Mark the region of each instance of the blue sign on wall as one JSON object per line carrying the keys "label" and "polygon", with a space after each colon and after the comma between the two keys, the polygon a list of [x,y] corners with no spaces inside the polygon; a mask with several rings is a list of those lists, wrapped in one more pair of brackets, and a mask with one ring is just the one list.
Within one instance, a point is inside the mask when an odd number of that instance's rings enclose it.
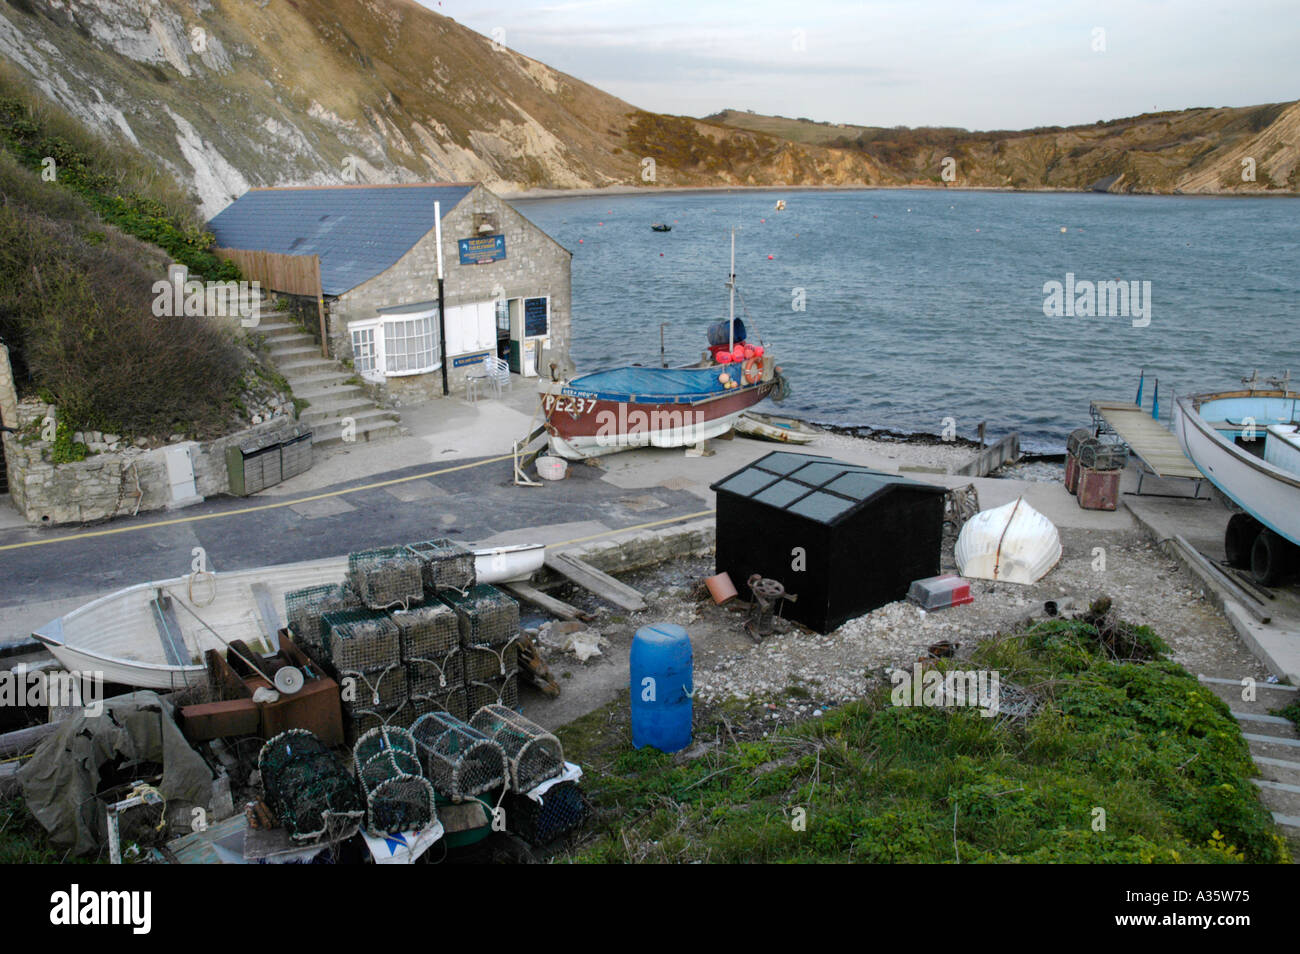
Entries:
{"label": "blue sign on wall", "polygon": [[505,259],[506,253],[505,235],[501,234],[485,236],[458,240],[460,264],[465,265],[483,264]]}
{"label": "blue sign on wall", "polygon": [[474,364],[478,364],[483,362],[484,358],[488,356],[489,352],[479,353],[454,357],[452,361],[453,368],[458,368]]}

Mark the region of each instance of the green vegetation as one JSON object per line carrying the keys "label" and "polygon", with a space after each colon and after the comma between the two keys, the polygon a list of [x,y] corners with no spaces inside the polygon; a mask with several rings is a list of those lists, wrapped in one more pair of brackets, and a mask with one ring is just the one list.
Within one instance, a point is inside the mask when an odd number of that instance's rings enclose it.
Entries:
{"label": "green vegetation", "polygon": [[27,809],[21,798],[0,800],[0,864],[35,864],[84,863],[85,859],[71,857],[68,852],[54,848],[49,841],[47,833]]}
{"label": "green vegetation", "polygon": [[[74,119],[27,93],[12,71],[0,71],[0,143],[26,168],[53,181],[41,184],[57,185],[78,197],[103,220],[140,239],[163,248],[174,261],[187,266],[194,277],[211,280],[239,280],[239,267],[218,259],[210,251],[215,238],[202,227],[188,198],[159,178],[155,168],[123,146],[115,146],[93,136]],[[105,240],[104,233],[87,230],[83,238],[92,244]]]}
{"label": "green vegetation", "polygon": [[[741,739],[688,762],[629,746],[625,700],[561,730],[567,754],[587,769],[584,784],[598,812],[595,832],[570,856],[577,861],[703,861],[743,863],[797,861],[934,862],[1280,862],[1287,851],[1248,779],[1255,773],[1247,747],[1226,706],[1182,668],[1162,658],[1163,644],[1146,628],[1127,626],[1098,613],[1085,620],[1054,620],[982,643],[972,660],[943,665],[999,671],[1004,714],[987,719],[977,709],[892,706],[887,683],[867,699],[762,738]],[[735,710],[714,714],[720,739],[731,737]],[[1007,699],[1033,699],[1032,714],[1011,718]],[[714,725],[697,728],[697,738],[714,738]],[[610,732],[615,718],[624,719],[622,731]]]}
{"label": "green vegetation", "polygon": [[166,262],[158,250],[105,227],[80,195],[43,181],[0,149],[0,191],[6,199],[0,210],[0,337],[9,345],[19,391],[37,392],[60,409],[55,452],[56,461],[76,460],[85,455],[71,440],[72,431],[90,429],[124,434],[191,433],[197,436],[223,431],[229,421],[232,398],[238,389],[244,358],[230,331],[210,319],[157,317],[153,314],[154,284],[163,275]]}
{"label": "green vegetation", "polygon": [[227,428],[245,361],[229,329],[209,319],[154,316],[155,283],[165,275],[169,260],[186,264],[194,274],[216,280],[238,279],[238,270],[220,262],[208,251],[213,238],[197,225],[187,199],[138,156],[90,136],[74,120],[22,92],[10,73],[0,71],[0,300],[0,339],[9,345],[19,392],[36,392],[60,409],[52,461],[59,463],[84,459],[87,448],[72,441],[72,432],[89,429],[124,434],[184,433],[201,438]]}

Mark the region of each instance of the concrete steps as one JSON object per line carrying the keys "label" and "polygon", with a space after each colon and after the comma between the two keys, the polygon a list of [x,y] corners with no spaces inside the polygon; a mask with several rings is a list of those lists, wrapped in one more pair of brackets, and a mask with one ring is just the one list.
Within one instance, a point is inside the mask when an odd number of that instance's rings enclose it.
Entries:
{"label": "concrete steps", "polygon": [[1231,713],[1240,725],[1258,772],[1253,781],[1258,790],[1261,803],[1269,810],[1291,847],[1294,860],[1300,861],[1300,736],[1291,720],[1272,714],[1271,710],[1282,708],[1297,698],[1297,688],[1263,681],[1254,683],[1254,699],[1242,699],[1244,688],[1239,680],[1201,675],[1198,680],[1229,705]]}
{"label": "concrete steps", "polygon": [[313,446],[321,447],[344,442],[345,429],[353,442],[371,442],[401,435],[400,416],[394,411],[381,408],[368,398],[364,388],[353,382],[354,375],[334,360],[322,357],[317,339],[296,323],[288,312],[266,309],[265,302],[255,332],[265,338],[271,361],[289,384],[294,396],[309,403],[299,414],[299,420],[313,430]]}

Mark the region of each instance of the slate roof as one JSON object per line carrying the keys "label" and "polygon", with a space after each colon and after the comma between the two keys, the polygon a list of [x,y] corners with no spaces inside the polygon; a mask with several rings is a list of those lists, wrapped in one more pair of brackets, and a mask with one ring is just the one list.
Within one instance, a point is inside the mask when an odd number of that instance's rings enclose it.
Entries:
{"label": "slate roof", "polygon": [[944,488],[858,465],[847,464],[826,456],[798,454],[777,451],[757,460],[711,485],[712,490],[726,492],[783,510],[822,524],[834,524],[865,506],[875,498],[898,487],[907,487],[925,492],[944,493]]}
{"label": "slate roof", "polygon": [[342,294],[387,270],[434,227],[434,201],[440,202],[443,218],[473,190],[475,183],[382,186],[350,186],[251,189],[211,220],[208,226],[220,247],[263,250],[285,254],[320,256],[323,294],[334,296]]}

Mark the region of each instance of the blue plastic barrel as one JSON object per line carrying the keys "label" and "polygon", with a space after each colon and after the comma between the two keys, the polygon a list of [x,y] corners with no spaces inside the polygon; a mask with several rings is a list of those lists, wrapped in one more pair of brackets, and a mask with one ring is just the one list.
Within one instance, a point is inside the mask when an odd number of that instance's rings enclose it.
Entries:
{"label": "blue plastic barrel", "polygon": [[648,745],[669,754],[686,748],[692,737],[693,654],[688,632],[678,624],[660,623],[638,629],[634,637],[630,652],[631,718],[633,744],[637,749]]}

